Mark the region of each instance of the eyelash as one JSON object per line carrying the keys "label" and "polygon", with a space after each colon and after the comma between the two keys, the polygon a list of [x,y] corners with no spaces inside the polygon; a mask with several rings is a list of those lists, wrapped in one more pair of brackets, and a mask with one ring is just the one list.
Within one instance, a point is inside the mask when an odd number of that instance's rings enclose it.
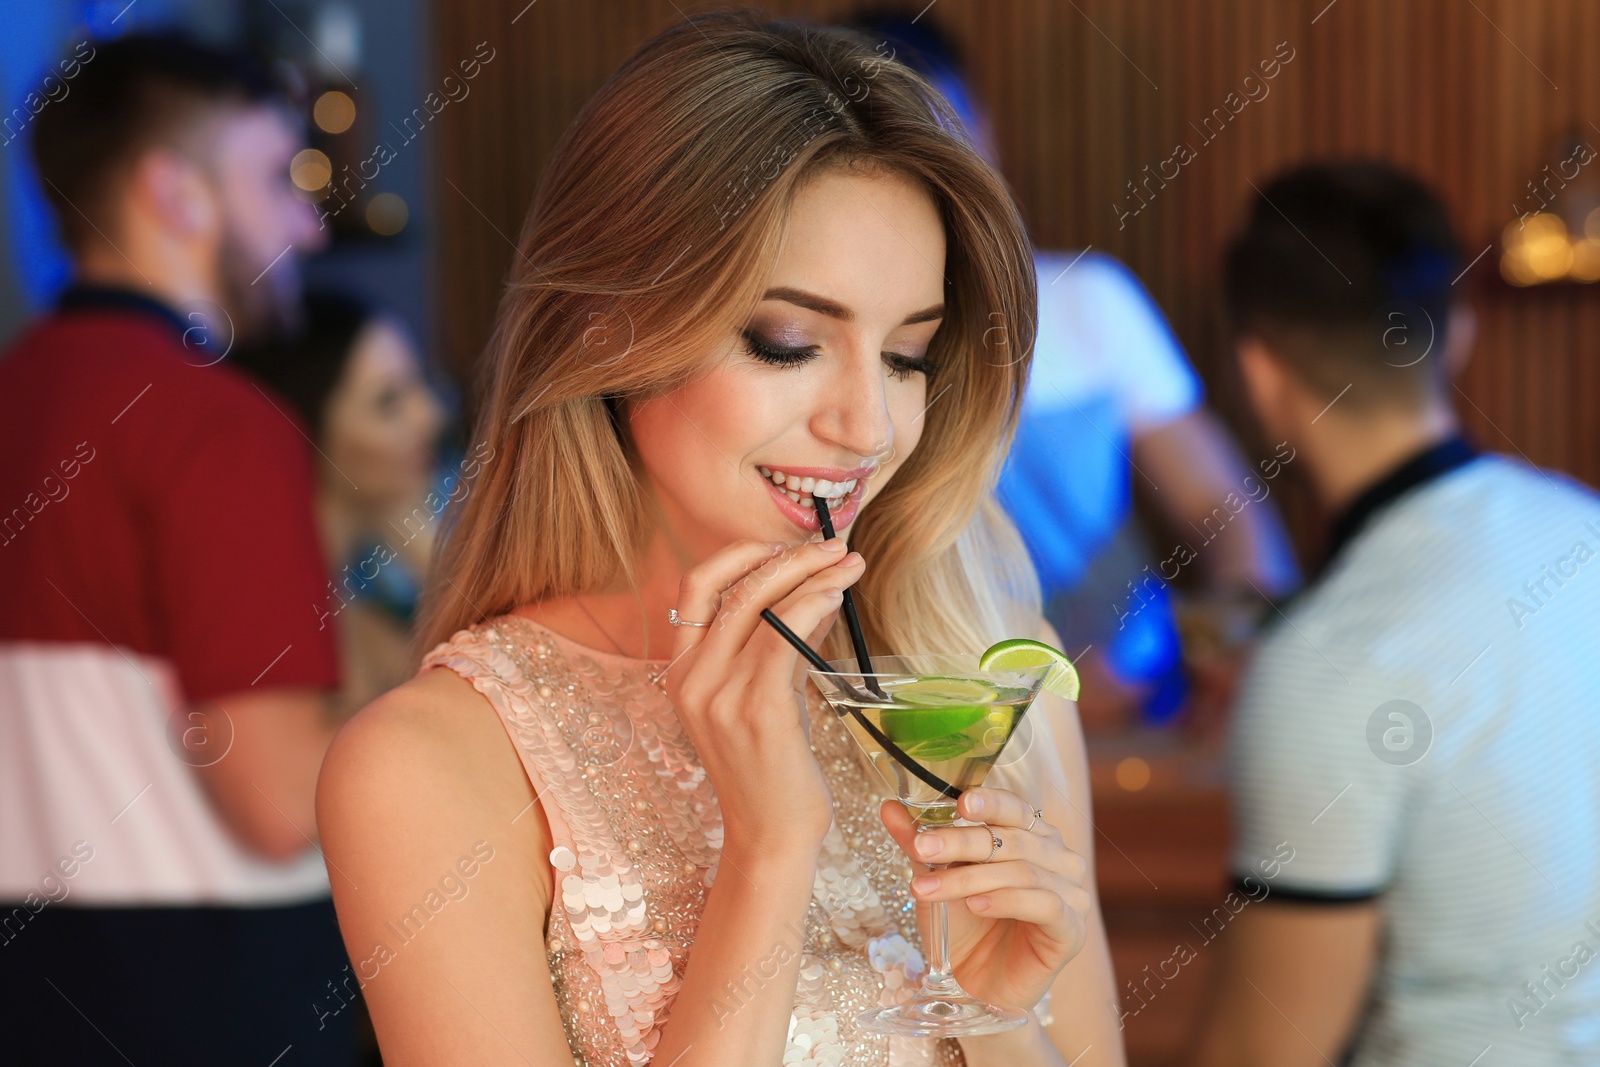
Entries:
{"label": "eyelash", "polygon": [[[759,361],[781,367],[799,367],[817,356],[816,346],[793,348],[775,346],[767,342],[752,330],[745,330],[743,335],[748,353]],[[890,363],[892,376],[900,380],[909,379],[912,374],[919,372],[931,376],[937,365],[926,356],[916,359],[885,353]]]}

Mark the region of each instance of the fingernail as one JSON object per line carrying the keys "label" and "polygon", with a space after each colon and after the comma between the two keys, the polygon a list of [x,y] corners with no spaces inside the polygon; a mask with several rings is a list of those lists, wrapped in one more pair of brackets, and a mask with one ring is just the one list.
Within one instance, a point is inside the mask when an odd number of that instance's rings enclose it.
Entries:
{"label": "fingernail", "polygon": [[769,543],[771,548],[774,552],[778,552],[782,551],[788,547],[784,542],[773,542]]}
{"label": "fingernail", "polygon": [[911,888],[917,893],[928,893],[936,891],[941,881],[938,876],[930,874],[924,874],[912,879]]}
{"label": "fingernail", "polygon": [[981,912],[989,909],[991,905],[991,899],[985,896],[968,897],[966,903],[970,909]]}
{"label": "fingernail", "polygon": [[825,551],[834,552],[840,552],[844,551],[846,546],[841,538],[835,537],[824,540],[820,545]]}
{"label": "fingernail", "polygon": [[944,843],[940,837],[923,834],[916,837],[916,847],[920,856],[929,857],[936,855],[943,850]]}
{"label": "fingernail", "polygon": [[967,808],[971,816],[975,816],[981,813],[984,809],[985,804],[982,794],[969,793],[968,796]]}
{"label": "fingernail", "polygon": [[840,565],[857,565],[865,561],[860,553],[852,551],[840,561]]}

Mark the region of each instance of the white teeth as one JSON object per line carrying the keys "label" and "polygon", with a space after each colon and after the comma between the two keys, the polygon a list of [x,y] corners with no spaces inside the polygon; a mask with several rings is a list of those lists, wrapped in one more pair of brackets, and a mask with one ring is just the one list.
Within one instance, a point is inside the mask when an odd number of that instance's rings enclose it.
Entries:
{"label": "white teeth", "polygon": [[811,498],[819,496],[828,501],[831,506],[837,506],[857,488],[859,479],[855,478],[840,482],[834,482],[824,478],[802,477],[764,466],[757,466],[760,473],[793,500],[797,503],[810,504]]}

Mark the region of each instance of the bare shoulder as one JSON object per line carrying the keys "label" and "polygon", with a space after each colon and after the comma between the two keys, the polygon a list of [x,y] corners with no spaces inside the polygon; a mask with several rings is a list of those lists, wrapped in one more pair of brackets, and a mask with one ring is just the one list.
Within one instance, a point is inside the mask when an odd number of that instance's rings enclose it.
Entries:
{"label": "bare shoulder", "polygon": [[479,769],[473,763],[504,734],[493,709],[468,681],[448,669],[436,668],[424,672],[379,696],[347,721],[330,744],[318,788],[342,789],[373,778],[416,781],[419,773],[425,781],[469,776]]}
{"label": "bare shoulder", "polygon": [[382,695],[351,718],[331,742],[318,780],[316,817],[328,853],[357,853],[377,842],[392,849],[399,839],[414,847],[425,842],[424,833],[449,839],[449,847],[459,848],[458,838],[493,826],[496,840],[531,850],[534,856],[548,850],[543,817],[517,819],[535,799],[534,791],[497,713],[467,680],[446,668],[433,668]]}

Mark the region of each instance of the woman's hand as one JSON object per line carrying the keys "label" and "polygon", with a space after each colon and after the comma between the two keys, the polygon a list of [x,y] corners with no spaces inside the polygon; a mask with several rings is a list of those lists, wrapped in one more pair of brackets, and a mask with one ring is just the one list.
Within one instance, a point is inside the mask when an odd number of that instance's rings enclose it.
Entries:
{"label": "woman's hand", "polygon": [[[987,863],[994,842],[987,826],[950,826],[918,833],[907,809],[897,801],[885,801],[880,812],[887,829],[914,863],[913,895],[919,902],[919,920],[927,927],[927,903],[941,900],[949,903],[949,957],[955,978],[969,994],[997,1005],[1031,1009],[1041,1000],[1062,968],[1081,950],[1086,941],[1091,898],[1084,884],[1088,864],[1082,856],[1066,847],[1058,830],[1039,818],[1019,794],[998,788],[977,788],[964,791],[956,807],[962,818],[987,824],[1003,843]],[[926,863],[967,865],[936,871],[927,870]]]}
{"label": "woman's hand", "polygon": [[831,796],[809,744],[809,725],[797,652],[759,614],[767,607],[814,648],[836,618],[843,590],[863,574],[862,558],[835,538],[788,547],[747,540],[728,545],[683,575],[677,609],[683,619],[712,622],[709,627],[680,626],[675,634],[674,659],[666,674],[667,692],[716,792],[725,826],[724,854],[783,853],[818,849],[832,818]]}

